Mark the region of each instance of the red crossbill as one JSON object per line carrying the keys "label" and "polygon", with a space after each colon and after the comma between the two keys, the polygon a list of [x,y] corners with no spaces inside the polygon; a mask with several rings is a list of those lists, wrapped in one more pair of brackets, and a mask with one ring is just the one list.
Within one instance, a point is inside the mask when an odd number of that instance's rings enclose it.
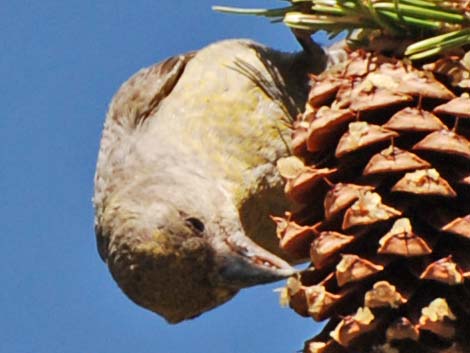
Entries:
{"label": "red crossbill", "polygon": [[325,56],[321,48],[315,53],[282,53],[248,40],[228,40],[213,44],[199,51],[173,57],[161,63],[139,71],[121,87],[111,102],[105,123],[97,165],[94,200],[96,233],[99,252],[119,286],[134,302],[161,315],[171,324],[194,317],[229,300],[242,288],[278,280],[294,273],[294,269],[282,259],[269,214],[283,211],[286,206],[281,179],[276,169],[276,160],[289,154],[292,120],[304,106],[309,72],[319,72],[325,65]]}

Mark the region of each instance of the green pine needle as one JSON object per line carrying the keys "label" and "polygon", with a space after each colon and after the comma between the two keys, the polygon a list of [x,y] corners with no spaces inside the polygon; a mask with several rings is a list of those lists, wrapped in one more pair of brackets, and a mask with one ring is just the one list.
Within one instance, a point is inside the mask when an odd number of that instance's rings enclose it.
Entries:
{"label": "green pine needle", "polygon": [[214,10],[221,12],[237,14],[245,14],[268,17],[272,20],[278,21],[282,20],[287,26],[306,31],[310,33],[320,30],[326,31],[330,36],[334,36],[343,31],[351,32],[355,30],[380,30],[390,36],[417,41],[408,47],[405,54],[413,60],[422,59],[439,54],[443,52],[470,44],[470,9],[464,0],[308,0],[284,0],[289,2],[290,6],[274,9],[249,9],[215,6]]}

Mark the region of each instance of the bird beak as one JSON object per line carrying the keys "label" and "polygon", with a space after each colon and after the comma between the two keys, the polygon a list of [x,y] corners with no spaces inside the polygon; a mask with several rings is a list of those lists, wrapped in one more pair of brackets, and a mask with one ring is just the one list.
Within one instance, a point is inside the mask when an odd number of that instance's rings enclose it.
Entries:
{"label": "bird beak", "polygon": [[228,248],[228,252],[224,252],[222,263],[219,274],[221,275],[223,281],[229,285],[233,285],[242,288],[260,284],[268,283],[280,280],[290,276],[297,271],[285,261],[261,247],[255,243],[241,232],[237,232],[224,240]]}

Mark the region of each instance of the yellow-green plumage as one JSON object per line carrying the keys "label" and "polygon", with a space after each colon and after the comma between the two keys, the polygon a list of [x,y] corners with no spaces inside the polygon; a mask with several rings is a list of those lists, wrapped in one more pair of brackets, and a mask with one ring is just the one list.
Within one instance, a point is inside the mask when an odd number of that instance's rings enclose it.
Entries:
{"label": "yellow-green plumage", "polygon": [[142,70],[121,87],[110,106],[103,133],[95,183],[96,230],[100,253],[120,287],[135,302],[163,316],[172,323],[196,316],[231,298],[240,288],[281,278],[293,270],[285,262],[251,243],[246,234],[274,252],[277,244],[268,214],[285,208],[282,183],[275,166],[276,160],[289,153],[290,123],[301,106],[306,92],[307,72],[318,71],[324,65],[323,57],[308,61],[303,55],[283,54],[246,40],[232,40],[216,43],[198,52],[172,58],[156,66]]}

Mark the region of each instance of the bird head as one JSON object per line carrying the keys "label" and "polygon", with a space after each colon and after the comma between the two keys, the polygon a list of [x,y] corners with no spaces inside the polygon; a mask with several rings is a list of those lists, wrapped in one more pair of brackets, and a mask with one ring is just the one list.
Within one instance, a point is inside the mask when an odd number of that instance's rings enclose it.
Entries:
{"label": "bird head", "polygon": [[134,302],[162,316],[171,324],[195,317],[229,300],[242,288],[275,281],[294,274],[294,269],[286,262],[257,245],[246,236],[242,228],[238,214],[230,199],[219,186],[200,177],[187,175],[181,184],[174,177],[171,183],[152,180],[138,183],[108,202],[97,222],[97,237],[100,254],[107,263],[113,276],[121,288]]}

